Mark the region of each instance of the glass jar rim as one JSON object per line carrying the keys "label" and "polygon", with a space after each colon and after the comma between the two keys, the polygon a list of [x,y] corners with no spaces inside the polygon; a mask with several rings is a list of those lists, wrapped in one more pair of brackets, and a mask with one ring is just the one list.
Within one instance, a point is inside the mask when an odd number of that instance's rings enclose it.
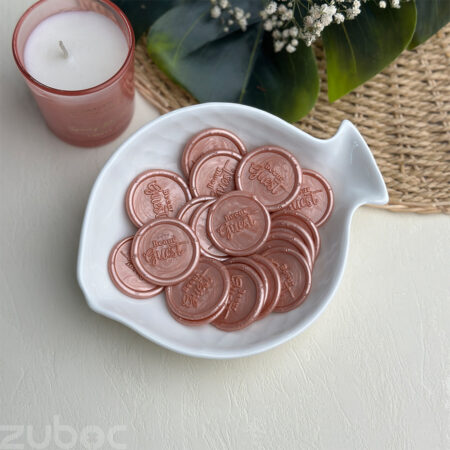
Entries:
{"label": "glass jar rim", "polygon": [[100,84],[85,89],[77,90],[66,90],[53,88],[40,82],[29,73],[22,62],[19,54],[17,42],[19,33],[22,26],[28,15],[35,9],[40,6],[48,0],[39,0],[27,9],[20,18],[15,27],[12,39],[12,51],[15,62],[24,77],[30,82],[45,91],[51,93],[66,96],[82,96],[100,91],[114,83],[126,70],[131,58],[133,58],[135,47],[135,36],[130,21],[120,8],[109,0],[97,0],[105,4],[116,12],[123,21],[126,27],[127,36],[129,39],[129,49],[123,64],[117,72],[108,79]]}

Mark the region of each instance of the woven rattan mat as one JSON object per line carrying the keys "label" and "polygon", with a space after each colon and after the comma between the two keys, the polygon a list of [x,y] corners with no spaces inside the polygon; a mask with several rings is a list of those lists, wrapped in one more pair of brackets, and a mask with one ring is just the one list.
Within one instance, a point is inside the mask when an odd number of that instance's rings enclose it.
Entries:
{"label": "woven rattan mat", "polygon": [[[425,213],[450,213],[450,24],[414,51],[406,51],[386,69],[359,88],[332,104],[327,101],[325,63],[322,48],[316,48],[321,79],[321,91],[318,101],[309,115],[296,124],[303,130],[319,138],[328,138],[335,134],[342,120],[349,119],[358,127],[374,154],[389,190],[390,204],[382,207],[394,211]],[[136,85],[141,94],[162,113],[196,103],[194,98],[166,77],[147,56],[144,39],[136,47]]]}

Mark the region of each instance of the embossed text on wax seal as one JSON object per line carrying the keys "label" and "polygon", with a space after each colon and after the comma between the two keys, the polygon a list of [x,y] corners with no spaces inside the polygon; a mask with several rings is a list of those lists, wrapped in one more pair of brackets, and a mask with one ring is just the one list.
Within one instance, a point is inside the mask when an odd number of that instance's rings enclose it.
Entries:
{"label": "embossed text on wax seal", "polygon": [[228,169],[227,165],[231,162],[227,159],[222,167],[216,167],[213,175],[210,179],[207,185],[207,188],[210,189],[210,195],[215,196],[219,196],[225,194],[230,189],[228,189],[231,183],[234,182],[234,171]]}
{"label": "embossed text on wax seal", "polygon": [[249,173],[249,179],[258,181],[272,194],[277,194],[278,189],[285,191],[287,190],[284,184],[284,178],[275,168],[273,164],[270,159],[266,159],[263,163],[259,164],[251,162],[251,163],[248,169]]}
{"label": "embossed text on wax seal", "polygon": [[170,193],[169,189],[162,189],[156,181],[152,181],[147,184],[144,194],[148,195],[152,204],[153,211],[155,215],[155,218],[169,217],[169,213],[173,213],[173,206],[170,197]]}
{"label": "embossed text on wax seal", "polygon": [[183,246],[189,243],[186,241],[182,241],[178,242],[175,237],[171,237],[173,238],[152,241],[152,247],[146,250],[144,254],[145,260],[152,266],[156,266],[159,261],[165,261],[170,259],[174,259],[184,254]]}
{"label": "embossed text on wax seal", "polygon": [[207,269],[202,272],[198,271],[194,272],[192,276],[185,282],[182,289],[183,293],[182,301],[181,302],[182,306],[189,307],[197,308],[202,297],[207,294],[210,290],[213,284],[213,279],[206,273],[208,269]]}
{"label": "embossed text on wax seal", "polygon": [[251,211],[247,208],[242,208],[241,210],[235,211],[231,213],[224,216],[225,221],[216,229],[221,237],[225,237],[229,240],[232,240],[233,235],[245,229],[252,229],[257,222],[251,217]]}
{"label": "embossed text on wax seal", "polygon": [[290,296],[293,298],[295,297],[292,291],[292,289],[295,285],[293,274],[289,269],[288,265],[285,263],[280,263],[272,259],[272,262],[278,270],[281,278],[281,284],[282,286],[281,293],[289,292]]}
{"label": "embossed text on wax seal", "polygon": [[224,318],[226,319],[231,312],[236,312],[240,302],[241,302],[242,298],[247,292],[244,286],[242,277],[238,275],[231,275],[231,285],[226,308],[226,312]]}
{"label": "embossed text on wax seal", "polygon": [[300,193],[293,202],[288,205],[288,208],[292,210],[299,210],[303,208],[310,208],[319,204],[319,199],[316,195],[324,191],[321,189],[313,190],[309,187],[304,187],[300,189]]}

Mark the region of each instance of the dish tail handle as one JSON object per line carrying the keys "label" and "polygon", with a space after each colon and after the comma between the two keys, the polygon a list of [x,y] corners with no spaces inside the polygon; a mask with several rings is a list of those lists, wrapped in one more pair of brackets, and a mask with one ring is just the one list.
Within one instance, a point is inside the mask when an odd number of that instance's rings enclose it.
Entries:
{"label": "dish tail handle", "polygon": [[372,153],[364,139],[355,126],[349,120],[344,120],[338,130],[336,134],[332,139],[338,146],[345,155],[352,181],[351,186],[353,200],[358,204],[372,204],[383,205],[388,203],[389,197],[385,182]]}

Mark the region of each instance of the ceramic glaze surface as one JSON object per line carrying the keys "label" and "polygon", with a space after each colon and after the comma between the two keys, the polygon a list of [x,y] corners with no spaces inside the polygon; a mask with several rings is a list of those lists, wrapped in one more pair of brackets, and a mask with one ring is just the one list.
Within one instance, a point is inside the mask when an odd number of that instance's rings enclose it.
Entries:
{"label": "ceramic glaze surface", "polygon": [[[350,122],[344,121],[335,136],[328,140],[316,139],[271,114],[246,106],[223,103],[210,103],[184,108],[165,115],[147,124],[123,144],[105,165],[93,187],[86,211],[80,242],[78,265],[78,280],[90,307],[100,313],[123,323],[154,342],[180,353],[207,358],[232,358],[258,353],[285,342],[307,328],[327,306],[338,286],[344,270],[349,240],[350,222],[356,208],[364,203],[383,204],[388,201],[386,187],[370,151],[360,134]],[[199,131],[210,127],[223,128],[237,134],[244,142],[249,150],[262,145],[278,145],[292,152],[298,159],[302,167],[313,169],[324,175],[332,187],[335,197],[334,211],[328,221],[320,230],[322,245],[314,269],[310,296],[299,308],[284,314],[272,314],[240,331],[227,333],[209,325],[189,328],[175,321],[168,312],[163,293],[147,301],[130,299],[117,290],[109,278],[107,264],[109,252],[118,240],[134,233],[136,229],[127,217],[123,199],[128,186],[135,176],[147,169],[160,168],[181,173],[180,157],[186,142]]]}

